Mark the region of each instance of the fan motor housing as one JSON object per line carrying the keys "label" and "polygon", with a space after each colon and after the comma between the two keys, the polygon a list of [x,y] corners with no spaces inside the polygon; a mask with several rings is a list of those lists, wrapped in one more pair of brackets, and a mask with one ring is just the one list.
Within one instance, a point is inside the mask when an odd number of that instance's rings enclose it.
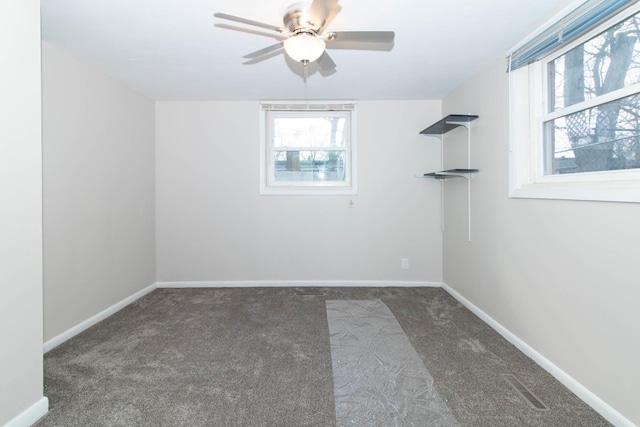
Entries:
{"label": "fan motor housing", "polygon": [[296,3],[288,7],[283,19],[285,27],[292,33],[299,32],[299,30],[314,30],[318,28],[318,25],[312,21],[308,13],[309,4],[304,2]]}

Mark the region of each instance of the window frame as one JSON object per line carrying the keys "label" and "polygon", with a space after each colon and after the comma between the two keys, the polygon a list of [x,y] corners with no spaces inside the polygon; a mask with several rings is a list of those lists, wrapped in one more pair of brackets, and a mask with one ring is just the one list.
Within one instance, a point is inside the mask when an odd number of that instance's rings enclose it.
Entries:
{"label": "window frame", "polygon": [[[356,106],[355,102],[335,101],[337,102],[324,101],[320,102],[261,102],[260,117],[260,195],[352,195],[357,194],[357,175]],[[338,182],[334,181],[275,181],[275,169],[273,159],[273,151],[287,151],[274,146],[273,129],[273,120],[280,117],[345,117],[346,121],[344,134],[346,138],[344,147],[333,147],[324,151],[345,151],[345,181]],[[323,151],[309,147],[294,147],[301,149],[293,151]]]}
{"label": "window frame", "polygon": [[640,12],[640,2],[616,13],[575,40],[548,54],[539,60],[509,73],[509,112],[510,116],[509,167],[509,196],[515,198],[529,198],[631,202],[640,202],[640,169],[631,169],[546,175],[544,173],[545,162],[543,124],[549,120],[599,105],[640,92],[640,84],[635,84],[552,112],[548,112],[547,71],[547,64],[583,43],[636,13]]}

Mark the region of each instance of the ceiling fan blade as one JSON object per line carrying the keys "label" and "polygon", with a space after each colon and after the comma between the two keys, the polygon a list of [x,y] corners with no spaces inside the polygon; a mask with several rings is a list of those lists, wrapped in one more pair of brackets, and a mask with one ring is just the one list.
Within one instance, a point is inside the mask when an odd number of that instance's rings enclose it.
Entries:
{"label": "ceiling fan blade", "polygon": [[366,42],[379,43],[392,42],[396,34],[392,31],[341,31],[339,32],[334,32],[328,33],[328,40],[334,42]]}
{"label": "ceiling fan blade", "polygon": [[253,59],[258,58],[269,53],[277,50],[283,48],[283,42],[278,43],[259,50],[248,54],[242,57],[249,59]]}
{"label": "ceiling fan blade", "polygon": [[256,58],[250,59],[242,63],[245,65],[253,65],[274,57],[284,52],[284,50],[276,50],[269,53]]}
{"label": "ceiling fan blade", "polygon": [[284,40],[288,37],[282,34],[268,33],[268,32],[250,28],[239,26],[221,23],[216,23],[214,26],[218,28],[228,29],[230,30],[242,32],[249,34],[252,34],[272,38],[278,40]]}
{"label": "ceiling fan blade", "polygon": [[338,5],[338,0],[313,0],[313,1],[309,8],[308,13],[313,23],[313,28],[317,33],[321,33],[325,27],[329,24],[341,9],[341,6]]}
{"label": "ceiling fan blade", "polygon": [[214,17],[233,21],[241,23],[271,30],[281,33],[288,33],[288,30],[284,28],[271,25],[256,21],[251,20],[244,18],[231,15],[224,13],[215,13]]}
{"label": "ceiling fan blade", "polygon": [[335,63],[326,51],[324,51],[320,58],[316,61],[321,70],[326,71],[333,70],[337,67]]}

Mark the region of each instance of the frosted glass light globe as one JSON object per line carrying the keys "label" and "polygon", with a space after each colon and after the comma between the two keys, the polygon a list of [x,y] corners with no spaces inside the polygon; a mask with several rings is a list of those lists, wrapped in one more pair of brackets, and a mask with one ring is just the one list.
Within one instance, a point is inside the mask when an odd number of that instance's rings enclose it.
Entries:
{"label": "frosted glass light globe", "polygon": [[321,56],[325,49],[325,42],[323,39],[307,33],[301,33],[290,37],[284,41],[284,48],[287,54],[294,60],[302,63],[315,61]]}

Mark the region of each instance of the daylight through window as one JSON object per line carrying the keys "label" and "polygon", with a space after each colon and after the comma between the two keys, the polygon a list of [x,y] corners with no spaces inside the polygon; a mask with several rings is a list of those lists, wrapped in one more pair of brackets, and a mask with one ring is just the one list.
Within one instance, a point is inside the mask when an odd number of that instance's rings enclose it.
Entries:
{"label": "daylight through window", "polygon": [[261,190],[262,194],[355,194],[355,167],[354,104],[263,104],[263,128]]}
{"label": "daylight through window", "polygon": [[[509,54],[510,130],[510,197],[640,202],[640,3],[626,0],[586,0],[581,5],[558,18]],[[576,36],[575,40],[563,40],[568,32]]]}
{"label": "daylight through window", "polygon": [[639,15],[637,13],[546,63],[548,95],[547,114],[543,117],[545,157],[545,175],[616,170],[640,168],[640,98],[638,94],[640,79],[640,64]]}

